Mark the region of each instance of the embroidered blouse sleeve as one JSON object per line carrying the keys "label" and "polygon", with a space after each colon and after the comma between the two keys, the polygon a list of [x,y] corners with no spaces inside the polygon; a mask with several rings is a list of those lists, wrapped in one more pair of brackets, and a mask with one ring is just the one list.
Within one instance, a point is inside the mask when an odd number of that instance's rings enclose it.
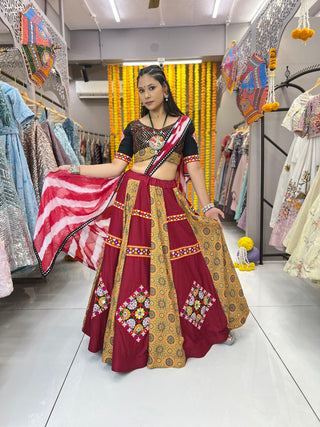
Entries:
{"label": "embroidered blouse sleeve", "polygon": [[299,121],[294,130],[295,134],[303,138],[307,135],[309,134],[310,119],[311,107],[311,102],[309,101],[306,106],[302,115],[301,116]]}
{"label": "embroidered blouse sleeve", "polygon": [[195,129],[193,122],[189,125],[189,126],[186,133],[183,150],[184,163],[186,164],[192,162],[196,161],[200,161],[198,150],[197,140],[196,136]]}
{"label": "embroidered blouse sleeve", "polygon": [[115,156],[115,157],[128,163],[130,163],[132,159],[133,153],[133,138],[132,136],[130,124],[128,124],[122,135],[121,141],[117,152]]}

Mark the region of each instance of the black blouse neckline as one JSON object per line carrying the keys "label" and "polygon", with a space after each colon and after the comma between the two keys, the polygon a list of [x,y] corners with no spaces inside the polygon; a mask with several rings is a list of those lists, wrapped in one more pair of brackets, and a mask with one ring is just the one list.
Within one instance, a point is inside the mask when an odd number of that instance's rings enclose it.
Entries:
{"label": "black blouse neckline", "polygon": [[145,127],[153,131],[159,131],[172,127],[179,121],[181,116],[179,116],[177,120],[173,123],[158,129],[157,128],[153,128],[150,126],[146,125],[143,123],[138,119],[135,121],[137,122],[144,127]]}

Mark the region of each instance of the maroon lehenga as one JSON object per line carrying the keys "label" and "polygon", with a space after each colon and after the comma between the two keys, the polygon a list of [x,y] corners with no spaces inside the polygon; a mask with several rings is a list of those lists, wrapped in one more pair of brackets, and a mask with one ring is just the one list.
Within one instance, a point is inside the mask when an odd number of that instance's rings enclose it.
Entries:
{"label": "maroon lehenga", "polygon": [[[195,214],[176,181],[160,180],[147,175],[128,171],[123,177],[112,206],[108,209],[111,215],[110,225],[105,240],[105,244],[92,289],[82,330],[90,337],[89,350],[93,352],[102,351],[102,361],[111,364],[114,371],[125,372],[146,366],[150,368],[161,367],[183,367],[188,357],[203,357],[215,343],[221,343],[226,340],[230,329],[238,328],[244,324],[249,311],[220,227],[216,221]],[[77,229],[72,235],[73,240],[77,237]]]}

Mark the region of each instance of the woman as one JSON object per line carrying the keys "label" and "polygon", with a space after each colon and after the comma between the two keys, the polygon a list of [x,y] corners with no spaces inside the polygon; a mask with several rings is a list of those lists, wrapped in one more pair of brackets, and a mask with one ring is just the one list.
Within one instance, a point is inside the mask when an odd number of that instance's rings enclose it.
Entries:
{"label": "woman", "polygon": [[[102,360],[112,365],[114,371],[125,372],[142,367],[182,367],[188,357],[203,357],[213,344],[234,341],[228,330],[240,326],[245,322],[248,312],[248,307],[222,235],[219,216],[224,214],[210,203],[199,159],[193,124],[189,118],[183,115],[174,102],[169,85],[161,68],[156,65],[140,69],[138,77],[138,87],[142,108],[142,119],[131,122],[126,128],[116,156],[111,165],[64,165],[56,169],[88,177],[104,179],[121,176],[134,155],[135,162],[131,170],[124,174],[112,208],[110,226],[105,239],[104,252],[98,267],[82,330],[90,337],[89,350],[95,352],[102,350]],[[182,157],[202,206],[205,217],[200,217],[194,212],[177,186],[176,177],[182,169]],[[64,243],[79,232],[77,227],[64,238]],[[179,188],[183,188],[183,176],[181,172]]]}

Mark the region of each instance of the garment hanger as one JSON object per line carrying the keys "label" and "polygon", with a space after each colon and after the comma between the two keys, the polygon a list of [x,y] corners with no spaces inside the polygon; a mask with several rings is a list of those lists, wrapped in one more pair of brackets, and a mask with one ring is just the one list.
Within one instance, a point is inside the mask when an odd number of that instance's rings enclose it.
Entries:
{"label": "garment hanger", "polygon": [[308,94],[309,94],[315,89],[320,86],[320,76],[317,80],[315,85],[310,89],[305,92]]}

